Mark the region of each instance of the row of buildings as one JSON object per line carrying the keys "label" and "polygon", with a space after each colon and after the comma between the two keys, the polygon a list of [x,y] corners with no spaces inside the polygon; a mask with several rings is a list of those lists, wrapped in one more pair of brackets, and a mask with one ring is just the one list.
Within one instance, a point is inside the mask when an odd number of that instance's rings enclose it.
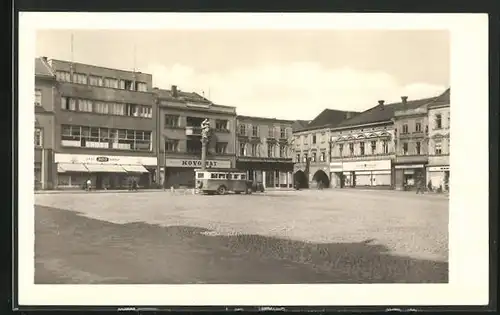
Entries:
{"label": "row of buildings", "polygon": [[36,189],[80,189],[89,178],[97,189],[115,189],[127,187],[132,177],[143,187],[194,187],[194,169],[201,167],[201,122],[208,117],[212,128],[207,155],[207,166],[215,168],[237,168],[247,170],[250,178],[264,183],[265,187],[292,187],[293,162],[288,141],[292,135],[294,121],[260,117],[238,116],[235,107],[215,104],[197,93],[180,91],[175,85],[168,90],[152,87],[152,75],[60,60],[50,60],[44,57],[35,59],[35,160],[34,167]]}
{"label": "row of buildings", "polygon": [[215,168],[236,168],[247,171],[250,179],[261,182],[267,187],[292,187],[295,182],[304,187],[311,187],[320,182],[329,187],[378,187],[399,189],[415,180],[416,176],[424,176],[436,186],[445,189],[449,175],[448,149],[449,129],[449,90],[439,96],[423,100],[402,99],[401,103],[386,105],[382,103],[362,113],[326,109],[312,121],[278,119],[237,115],[236,107],[217,104],[194,92],[186,92],[173,85],[169,90],[152,87],[152,75],[42,57],[35,60],[35,187],[39,189],[80,189],[89,177],[98,189],[127,187],[131,178],[135,178],[141,187],[194,187],[194,169],[201,167],[201,120],[210,119],[212,129],[207,154],[207,166]]}

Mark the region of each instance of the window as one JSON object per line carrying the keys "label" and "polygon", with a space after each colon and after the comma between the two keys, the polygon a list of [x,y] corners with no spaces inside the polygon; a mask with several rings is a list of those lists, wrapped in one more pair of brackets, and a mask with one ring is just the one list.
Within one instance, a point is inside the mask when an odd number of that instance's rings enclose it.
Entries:
{"label": "window", "polygon": [[165,126],[168,127],[178,127],[179,125],[179,116],[175,115],[165,115]]}
{"label": "window", "polygon": [[78,73],[73,73],[73,83],[82,84],[87,84],[87,76],[86,74]]}
{"label": "window", "polygon": [[300,136],[296,136],[294,139],[294,142],[297,147],[301,146],[300,145]]}
{"label": "window", "polygon": [[71,82],[71,76],[70,72],[64,71],[56,71],[56,79],[59,81]]}
{"label": "window", "polygon": [[349,143],[349,148],[351,157],[352,156],[354,156],[354,143]]}
{"label": "window", "polygon": [[35,128],[34,135],[34,143],[35,147],[41,147],[42,145],[42,130],[39,128]]}
{"label": "window", "polygon": [[252,136],[254,137],[258,137],[258,126],[252,126]]}
{"label": "window", "polygon": [[313,152],[311,158],[311,162],[316,162],[317,157],[317,153],[315,152]]}
{"label": "window", "polygon": [[125,104],[115,103],[111,103],[107,106],[109,106],[109,113],[113,115],[117,115],[124,116],[126,108],[125,109]]}
{"label": "window", "polygon": [[240,124],[239,127],[239,134],[243,136],[247,135],[246,134],[246,125],[244,124]]}
{"label": "window", "polygon": [[376,141],[371,141],[371,154],[374,155],[376,154],[376,145],[377,145]]}
{"label": "window", "polygon": [[422,127],[420,122],[417,122],[415,125],[415,130],[416,132],[420,132],[422,131]]}
{"label": "window", "polygon": [[403,134],[407,134],[408,132],[408,126],[407,124],[403,124],[402,128],[402,132]]}
{"label": "window", "polygon": [[268,144],[268,157],[274,157],[274,145],[270,144]]}
{"label": "window", "polygon": [[117,89],[119,85],[119,81],[117,79],[109,78],[105,78],[104,81],[104,86],[110,88],[115,88]]}
{"label": "window", "polygon": [[140,151],[152,151],[151,131],[132,130],[122,129],[112,129],[95,127],[68,125],[62,125],[61,140],[61,145],[64,146],[80,147],[95,148],[103,148],[118,149]]}
{"label": "window", "polygon": [[130,91],[134,90],[133,81],[129,80],[121,80],[119,81],[120,87],[120,89],[130,90]]}
{"label": "window", "polygon": [[197,173],[197,178],[203,179],[204,177],[204,173],[199,172],[201,173]]}
{"label": "window", "polygon": [[145,118],[152,118],[152,107],[146,106],[140,106],[139,116]]}
{"label": "window", "polygon": [[34,101],[35,106],[42,106],[42,94],[41,90],[37,89],[35,89],[35,103]]}
{"label": "window", "polygon": [[94,106],[94,110],[96,113],[107,114],[108,114],[108,103],[102,102],[95,102]]}
{"label": "window", "polygon": [[82,112],[92,112],[92,101],[88,100],[80,99],[78,101],[78,110]]}
{"label": "window", "polygon": [[326,139],[325,134],[326,133],[321,133],[320,140],[321,138],[321,143],[324,143],[325,141],[325,137]]}
{"label": "window", "polygon": [[383,141],[383,152],[384,154],[388,154],[389,152],[389,146],[388,141],[384,140],[386,141]]}
{"label": "window", "polygon": [[165,142],[165,151],[170,152],[177,152],[178,150],[179,140],[168,140],[166,141]]}
{"label": "window", "polygon": [[313,136],[312,134],[312,144],[316,144],[316,139],[317,141],[315,133]]}
{"label": "window", "polygon": [[320,162],[325,162],[326,158],[325,152],[321,152],[320,155]]}
{"label": "window", "polygon": [[306,163],[308,160],[308,154],[306,154],[308,153],[304,154],[303,158],[303,162]]}
{"label": "window", "polygon": [[139,106],[134,104],[126,104],[126,112],[127,116],[138,117],[139,115]]}
{"label": "window", "polygon": [[258,144],[252,144],[251,147],[251,155],[254,156],[258,156]]}
{"label": "window", "polygon": [[224,142],[218,142],[220,143],[216,143],[216,153],[219,154],[226,154],[227,146],[228,144]]}
{"label": "window", "polygon": [[246,144],[244,143],[240,143],[239,146],[239,150],[240,156],[245,156],[246,154]]}
{"label": "window", "polygon": [[301,136],[303,137],[303,142],[302,140],[303,144],[307,145],[308,143],[308,139],[309,135],[305,135]]}
{"label": "window", "polygon": [[76,109],[76,100],[72,98],[62,97],[61,98],[61,109],[75,111]]}
{"label": "window", "polygon": [[365,144],[366,143],[362,142],[358,145],[360,145],[360,155],[365,155]]}
{"label": "window", "polygon": [[435,123],[435,129],[441,129],[442,127],[442,115],[440,114],[436,114],[435,117],[434,121]]}
{"label": "window", "polygon": [[408,144],[409,143],[405,142],[403,144],[403,153],[404,155],[408,155]]}
{"label": "window", "polygon": [[441,155],[442,153],[442,145],[441,141],[436,141],[435,144],[435,155]]}
{"label": "window", "polygon": [[421,154],[421,142],[416,142],[416,154],[419,155]]}
{"label": "window", "polygon": [[217,131],[228,131],[228,121],[226,120],[216,120],[216,126],[215,126]]}
{"label": "window", "polygon": [[268,132],[268,138],[274,138],[274,131],[275,131],[273,126],[270,126]]}
{"label": "window", "polygon": [[241,174],[241,178],[242,180],[246,180],[246,174]]}
{"label": "window", "polygon": [[201,153],[202,149],[202,145],[200,141],[198,140],[188,140],[186,141],[187,151],[188,153],[192,153],[197,154]]}
{"label": "window", "polygon": [[282,139],[286,139],[287,137],[287,131],[286,127],[281,127],[280,130],[280,138]]}
{"label": "window", "polygon": [[89,75],[89,84],[95,86],[103,86],[103,78],[101,77],[96,76],[92,75]]}
{"label": "window", "polygon": [[218,178],[218,177],[216,173],[211,173],[211,179],[215,179]]}
{"label": "window", "polygon": [[343,153],[343,144],[340,144],[338,145],[339,149],[339,156],[342,157]]}
{"label": "window", "polygon": [[285,158],[286,156],[286,146],[284,145],[280,145],[280,158]]}
{"label": "window", "polygon": [[300,158],[301,156],[299,152],[297,155],[296,153],[296,162],[299,163],[301,162]]}
{"label": "window", "polygon": [[136,91],[147,92],[147,84],[143,82],[136,82],[136,85],[135,89]]}

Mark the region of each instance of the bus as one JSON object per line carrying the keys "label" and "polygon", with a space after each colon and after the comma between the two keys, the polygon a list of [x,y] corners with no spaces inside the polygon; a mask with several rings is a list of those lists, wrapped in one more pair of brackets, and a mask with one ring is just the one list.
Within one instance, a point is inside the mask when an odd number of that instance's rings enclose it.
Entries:
{"label": "bus", "polygon": [[202,194],[215,194],[224,195],[230,192],[234,192],[235,194],[239,194],[243,193],[248,194],[252,194],[252,185],[250,181],[248,181],[246,172],[243,172],[236,169],[209,169],[203,170],[199,169],[195,171],[196,187]]}

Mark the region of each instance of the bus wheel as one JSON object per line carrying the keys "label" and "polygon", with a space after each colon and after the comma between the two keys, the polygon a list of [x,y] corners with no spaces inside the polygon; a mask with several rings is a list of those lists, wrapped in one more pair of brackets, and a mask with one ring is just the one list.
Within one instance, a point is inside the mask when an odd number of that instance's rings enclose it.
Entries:
{"label": "bus wheel", "polygon": [[217,192],[220,195],[224,195],[226,192],[226,187],[222,185],[218,187]]}

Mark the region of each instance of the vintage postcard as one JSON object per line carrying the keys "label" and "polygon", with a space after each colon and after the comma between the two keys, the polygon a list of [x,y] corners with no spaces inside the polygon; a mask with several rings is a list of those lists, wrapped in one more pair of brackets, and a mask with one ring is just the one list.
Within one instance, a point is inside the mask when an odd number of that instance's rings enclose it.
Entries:
{"label": "vintage postcard", "polygon": [[38,13],[22,12],[19,27],[19,153],[19,297],[20,305],[300,305],[435,305],[486,304],[488,300],[488,102],[487,15],[464,14],[284,14]]}

